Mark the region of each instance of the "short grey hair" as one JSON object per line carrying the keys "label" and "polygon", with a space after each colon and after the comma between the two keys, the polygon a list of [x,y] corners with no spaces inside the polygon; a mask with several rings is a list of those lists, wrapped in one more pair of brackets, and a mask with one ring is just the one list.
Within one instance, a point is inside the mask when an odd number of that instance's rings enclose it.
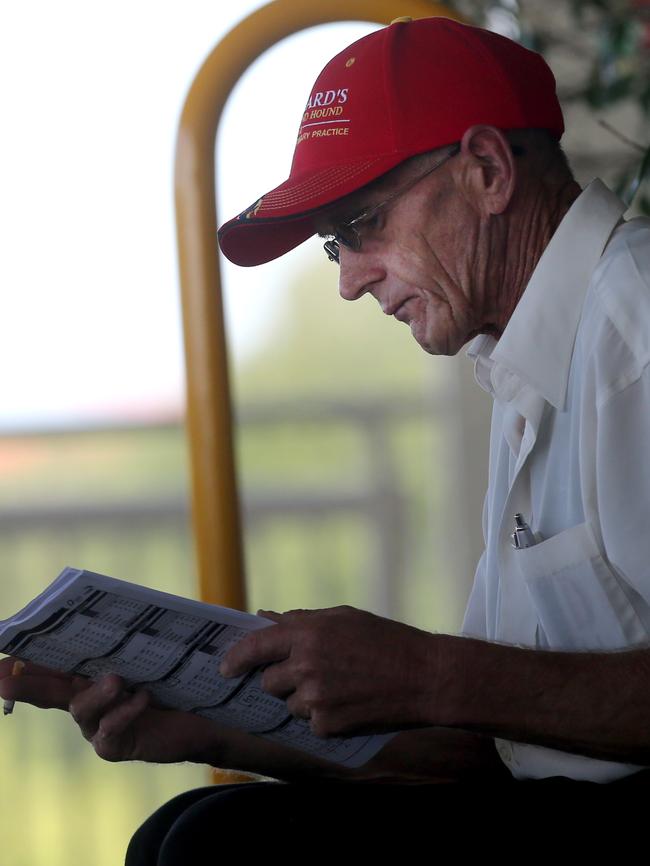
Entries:
{"label": "short grey hair", "polygon": [[533,171],[542,171],[551,173],[553,177],[563,181],[575,179],[566,154],[561,145],[559,140],[546,129],[520,129],[506,131],[505,135],[511,146],[519,148],[523,151],[522,155]]}

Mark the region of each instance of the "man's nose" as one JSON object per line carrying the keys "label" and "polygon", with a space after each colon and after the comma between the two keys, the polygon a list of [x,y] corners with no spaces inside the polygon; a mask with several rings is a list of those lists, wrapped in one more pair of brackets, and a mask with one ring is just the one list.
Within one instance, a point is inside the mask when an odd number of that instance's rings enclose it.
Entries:
{"label": "man's nose", "polygon": [[351,301],[357,300],[367,293],[371,291],[374,285],[384,279],[385,275],[383,269],[375,262],[373,263],[363,251],[357,252],[348,249],[342,246],[340,250],[340,258],[339,293],[343,299]]}

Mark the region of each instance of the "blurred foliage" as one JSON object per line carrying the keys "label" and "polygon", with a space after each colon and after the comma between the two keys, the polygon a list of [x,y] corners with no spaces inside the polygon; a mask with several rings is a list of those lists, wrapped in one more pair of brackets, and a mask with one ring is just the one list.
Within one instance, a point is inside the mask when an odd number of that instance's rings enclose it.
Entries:
{"label": "blurred foliage", "polygon": [[449,5],[459,10],[475,23],[488,27],[546,55],[559,50],[581,61],[582,73],[579,81],[567,87],[565,82],[558,80],[558,90],[563,103],[579,101],[596,114],[623,103],[634,104],[638,111],[643,138],[641,142],[632,141],[629,130],[612,131],[630,148],[630,165],[620,169],[616,178],[616,190],[628,204],[634,203],[642,213],[650,214],[650,0],[547,0],[543,4],[536,0],[452,0]]}
{"label": "blurred foliage", "polygon": [[430,385],[432,376],[438,377],[438,364],[416,347],[408,326],[382,314],[376,300],[368,294],[353,303],[342,300],[338,293],[338,268],[326,260],[321,248],[322,240],[313,241],[315,256],[295,271],[295,276],[277,304],[284,304],[277,319],[265,334],[266,344],[257,347],[254,355],[245,360],[235,372],[235,386],[241,402],[258,403],[271,395],[274,400],[288,395],[293,398],[336,397],[346,393],[369,397],[391,393],[421,395],[424,387]]}
{"label": "blurred foliage", "polygon": [[3,437],[0,446],[0,506],[37,504],[43,506],[54,502],[59,505],[86,502],[121,503],[145,497],[154,499],[177,494],[184,489],[187,473],[185,449],[179,439],[182,434],[176,421],[168,426],[90,430],[82,435],[71,435],[67,432]]}
{"label": "blurred foliage", "polygon": [[[269,424],[239,423],[237,436],[238,462],[244,497],[255,490],[282,496],[303,492],[314,496],[371,491],[379,468],[368,442],[368,432],[352,420],[336,416],[331,406],[409,403],[422,409],[386,423],[387,461],[392,468],[394,488],[402,503],[403,572],[394,616],[424,628],[455,628],[470,578],[454,580],[445,546],[443,504],[450,480],[437,457],[447,446],[432,404],[445,387],[444,364],[422,351],[413,340],[409,327],[384,314],[370,294],[354,303],[343,301],[337,291],[338,270],[319,253],[298,269],[279,302],[285,305],[266,335],[266,343],[234,370],[235,406],[276,409],[279,421]],[[316,523],[300,522],[291,529],[291,521],[281,516],[264,527],[254,543],[247,541],[247,572],[255,605],[284,607],[313,607],[344,603],[374,609],[372,563],[378,543],[363,515],[343,512]],[[301,405],[321,407],[309,423],[282,416],[285,411],[294,415]]]}

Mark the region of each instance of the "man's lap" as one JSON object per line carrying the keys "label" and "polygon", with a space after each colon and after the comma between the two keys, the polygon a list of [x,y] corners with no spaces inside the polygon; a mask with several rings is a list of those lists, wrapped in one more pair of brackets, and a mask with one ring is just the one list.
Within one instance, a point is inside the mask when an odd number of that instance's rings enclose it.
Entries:
{"label": "man's lap", "polygon": [[265,782],[206,787],[184,792],[160,807],[138,830],[129,844],[125,866],[189,866],[196,863],[218,863],[228,849],[251,846],[256,850],[308,843],[312,849],[333,851],[345,841],[375,848],[383,844],[400,843],[433,845],[435,840],[460,834],[465,853],[482,843],[483,831],[493,833],[503,825],[502,820],[522,822],[531,831],[547,832],[549,818],[553,821],[553,833],[569,828],[572,834],[585,833],[592,839],[604,830],[594,823],[599,816],[612,820],[619,805],[626,812],[639,787],[650,788],[650,770],[608,786],[559,778],[537,781],[476,785],[459,784],[413,785],[320,782],[292,784]]}

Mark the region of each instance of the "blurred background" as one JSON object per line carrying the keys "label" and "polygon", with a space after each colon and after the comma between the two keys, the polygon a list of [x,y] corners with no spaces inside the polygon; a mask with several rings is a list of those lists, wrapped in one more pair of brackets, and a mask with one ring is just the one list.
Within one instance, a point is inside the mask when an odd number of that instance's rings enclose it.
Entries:
{"label": "blurred background", "polygon": [[[181,334],[172,187],[175,132],[185,94],[202,61],[223,35],[261,3],[243,0],[229,7],[202,0],[115,0],[111,3],[37,0],[4,6],[0,44],[2,136],[0,229],[5,240],[0,265],[3,306],[0,328],[2,384],[0,407],[0,618],[12,615],[69,564],[186,595],[197,595],[189,515]],[[248,270],[224,265],[229,343],[237,419],[238,468],[243,497],[250,606],[281,609],[352,604],[429,629],[457,630],[481,546],[480,518],[486,471],[489,400],[474,384],[468,359],[431,358],[420,351],[404,327],[380,314],[370,297],[349,305],[337,297],[336,271],[315,239],[270,265]],[[0,724],[0,766],[5,792],[0,827],[6,866],[57,866],[77,861],[109,866],[122,862],[129,836],[151,811],[175,793],[209,781],[205,767],[114,765],[100,761],[65,714],[21,706]],[[454,3],[468,18],[543,51],[555,72],[567,119],[566,149],[581,184],[600,176],[634,201],[636,211],[650,211],[647,183],[634,181],[648,168],[650,96],[650,2],[567,0]],[[314,28],[285,40],[258,60],[239,82],[223,118],[216,158],[220,216],[229,218],[287,177],[300,114],[314,78],[330,57],[374,27],[347,23]]]}

